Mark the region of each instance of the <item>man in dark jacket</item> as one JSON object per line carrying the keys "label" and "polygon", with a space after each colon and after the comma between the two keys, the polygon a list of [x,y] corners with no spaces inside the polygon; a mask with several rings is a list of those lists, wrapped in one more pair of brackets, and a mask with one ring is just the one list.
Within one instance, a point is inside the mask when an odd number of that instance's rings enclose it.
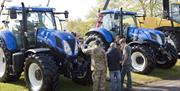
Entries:
{"label": "man in dark jacket", "polygon": [[[107,52],[107,55],[108,65],[110,73],[111,87],[111,91],[121,91],[121,77],[120,66],[120,62],[122,59],[122,55],[119,49],[115,47],[115,44],[113,43],[111,43],[110,47]],[[117,90],[115,90],[115,87],[117,86]],[[116,83],[117,81],[117,84]]]}

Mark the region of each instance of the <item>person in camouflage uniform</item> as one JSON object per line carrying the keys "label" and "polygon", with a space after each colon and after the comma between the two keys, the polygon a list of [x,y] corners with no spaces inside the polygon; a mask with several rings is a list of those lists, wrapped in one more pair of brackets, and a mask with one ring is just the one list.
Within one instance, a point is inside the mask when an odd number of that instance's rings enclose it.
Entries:
{"label": "person in camouflage uniform", "polygon": [[106,79],[107,67],[107,62],[106,53],[104,49],[100,46],[100,41],[98,40],[96,40],[92,47],[85,49],[82,50],[84,53],[92,55],[91,56],[91,71],[93,71],[92,75],[93,85],[93,91],[106,91],[106,86],[105,88],[106,83]]}

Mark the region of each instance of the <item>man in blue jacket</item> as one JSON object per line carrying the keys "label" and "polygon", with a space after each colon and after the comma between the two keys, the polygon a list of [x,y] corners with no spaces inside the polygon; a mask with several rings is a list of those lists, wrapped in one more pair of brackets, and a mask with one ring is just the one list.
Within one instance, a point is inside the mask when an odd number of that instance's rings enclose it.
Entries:
{"label": "man in blue jacket", "polygon": [[[119,47],[118,49],[115,45],[115,43],[111,43],[110,47],[107,52],[107,55],[108,65],[110,73],[111,87],[111,91],[121,91],[122,87],[121,89],[121,77],[120,66],[120,62],[122,59],[122,54],[119,49]],[[117,86],[117,90],[115,89],[116,87]],[[116,83],[117,81],[117,84]]]}

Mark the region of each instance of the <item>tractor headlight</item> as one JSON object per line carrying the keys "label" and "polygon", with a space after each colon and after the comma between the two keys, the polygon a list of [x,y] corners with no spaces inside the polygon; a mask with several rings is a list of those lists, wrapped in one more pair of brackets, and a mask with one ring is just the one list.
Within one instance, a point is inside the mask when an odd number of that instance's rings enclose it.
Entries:
{"label": "tractor headlight", "polygon": [[78,42],[76,41],[75,45],[75,49],[74,53],[77,54],[79,50],[78,47]]}
{"label": "tractor headlight", "polygon": [[67,41],[63,40],[63,46],[64,44],[63,48],[64,46],[64,52],[68,55],[72,55],[72,51],[70,46]]}

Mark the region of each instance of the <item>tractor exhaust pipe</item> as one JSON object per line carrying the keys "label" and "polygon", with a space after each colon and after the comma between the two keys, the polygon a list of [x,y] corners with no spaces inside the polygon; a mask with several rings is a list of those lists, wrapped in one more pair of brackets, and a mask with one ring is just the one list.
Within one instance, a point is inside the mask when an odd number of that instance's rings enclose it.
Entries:
{"label": "tractor exhaust pipe", "polygon": [[26,40],[27,34],[27,11],[23,2],[21,3],[22,7],[22,24],[21,22],[22,26],[21,32],[22,38],[23,46],[22,50],[25,51],[27,48],[27,38]]}
{"label": "tractor exhaust pipe", "polygon": [[120,29],[119,34],[121,37],[124,37],[123,26],[123,8],[121,8],[120,11],[121,15],[120,13],[120,27],[121,25]]}
{"label": "tractor exhaust pipe", "polygon": [[163,18],[165,19],[169,19],[170,15],[169,8],[169,0],[163,0]]}

